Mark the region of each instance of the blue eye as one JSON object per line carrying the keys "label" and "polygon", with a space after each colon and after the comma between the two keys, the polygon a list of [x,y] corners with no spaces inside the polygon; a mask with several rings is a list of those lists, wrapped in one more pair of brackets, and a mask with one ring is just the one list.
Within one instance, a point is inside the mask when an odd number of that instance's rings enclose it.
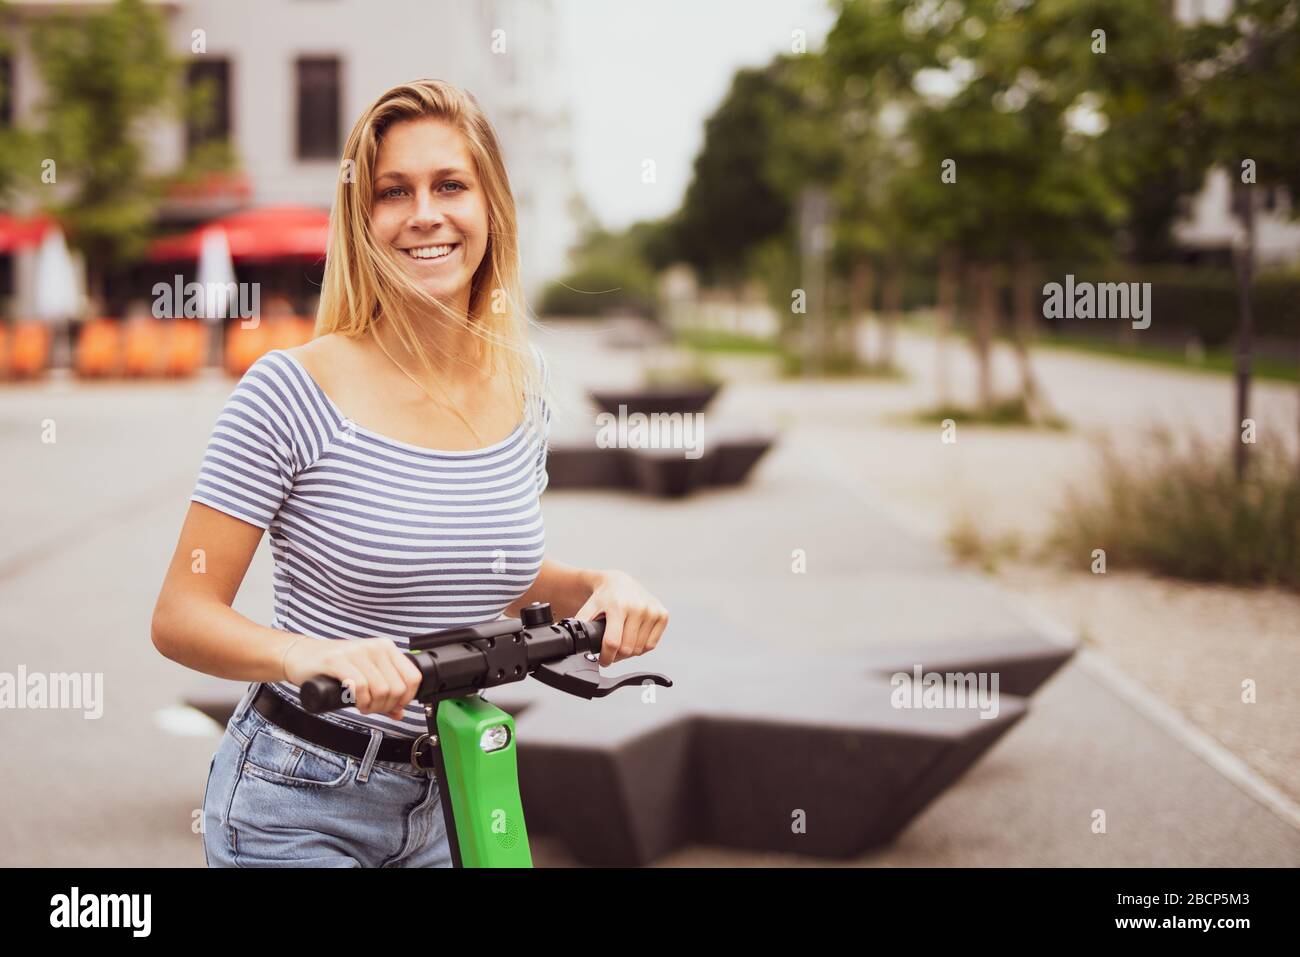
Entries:
{"label": "blue eye", "polygon": [[396,191],[400,193],[404,191],[402,187],[395,186],[383,191],[379,196],[384,199],[391,198],[391,194]]}
{"label": "blue eye", "polygon": [[454,181],[450,181],[441,185],[446,186],[456,186],[460,188],[457,191],[462,191],[466,189],[464,185],[458,182]]}

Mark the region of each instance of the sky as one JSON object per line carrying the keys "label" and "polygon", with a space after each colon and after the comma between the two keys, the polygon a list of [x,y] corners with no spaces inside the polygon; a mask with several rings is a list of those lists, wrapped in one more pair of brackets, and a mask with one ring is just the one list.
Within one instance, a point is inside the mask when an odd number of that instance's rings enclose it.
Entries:
{"label": "sky", "polygon": [[[693,161],[703,142],[704,122],[722,101],[738,68],[762,66],[778,53],[791,51],[792,30],[804,30],[809,50],[820,49],[835,18],[827,0],[556,0],[564,77],[572,110],[575,172],[578,188],[604,228],[620,229],[638,220],[665,216],[678,206],[690,180]],[[655,182],[643,182],[643,162],[653,159]]]}

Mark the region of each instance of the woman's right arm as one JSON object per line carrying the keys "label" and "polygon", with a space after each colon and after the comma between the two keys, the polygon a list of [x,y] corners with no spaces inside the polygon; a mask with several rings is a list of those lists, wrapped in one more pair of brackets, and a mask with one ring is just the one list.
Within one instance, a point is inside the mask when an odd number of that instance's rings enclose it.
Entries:
{"label": "woman's right arm", "polygon": [[187,667],[222,678],[246,681],[272,682],[284,679],[281,658],[298,636],[257,624],[231,608],[264,530],[197,502],[191,502],[154,610],[151,627],[153,644],[163,655]]}
{"label": "woman's right arm", "polygon": [[298,685],[316,674],[326,674],[352,683],[359,712],[384,713],[399,719],[406,704],[419,692],[420,672],[391,640],[377,637],[361,641],[324,641],[257,624],[231,608],[264,530],[198,502],[191,502],[153,614],[151,630],[153,644],[162,655],[184,666],[221,678],[245,681],[274,682],[286,679]]}

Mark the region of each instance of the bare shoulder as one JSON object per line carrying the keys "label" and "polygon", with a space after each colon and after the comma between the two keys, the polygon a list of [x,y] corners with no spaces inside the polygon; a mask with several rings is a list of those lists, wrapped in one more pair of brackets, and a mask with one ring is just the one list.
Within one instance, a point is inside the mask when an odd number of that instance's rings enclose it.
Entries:
{"label": "bare shoulder", "polygon": [[313,339],[304,344],[283,350],[298,360],[312,377],[323,387],[328,388],[329,384],[347,378],[348,371],[355,368],[360,358],[359,346],[351,339],[337,333],[329,333]]}

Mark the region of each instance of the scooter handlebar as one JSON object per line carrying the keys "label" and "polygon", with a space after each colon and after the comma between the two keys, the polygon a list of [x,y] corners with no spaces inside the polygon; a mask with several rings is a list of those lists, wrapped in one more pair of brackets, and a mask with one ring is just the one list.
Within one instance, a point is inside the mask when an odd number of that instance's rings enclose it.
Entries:
{"label": "scooter handlebar", "polygon": [[[327,675],[317,675],[300,684],[299,695],[303,709],[311,713],[319,713],[343,708],[355,703],[344,699],[345,689],[340,679]],[[579,627],[579,631],[587,636],[586,647],[582,647],[583,643],[580,633],[578,638],[576,652],[600,653],[606,623],[604,617],[585,621],[574,620]]]}

